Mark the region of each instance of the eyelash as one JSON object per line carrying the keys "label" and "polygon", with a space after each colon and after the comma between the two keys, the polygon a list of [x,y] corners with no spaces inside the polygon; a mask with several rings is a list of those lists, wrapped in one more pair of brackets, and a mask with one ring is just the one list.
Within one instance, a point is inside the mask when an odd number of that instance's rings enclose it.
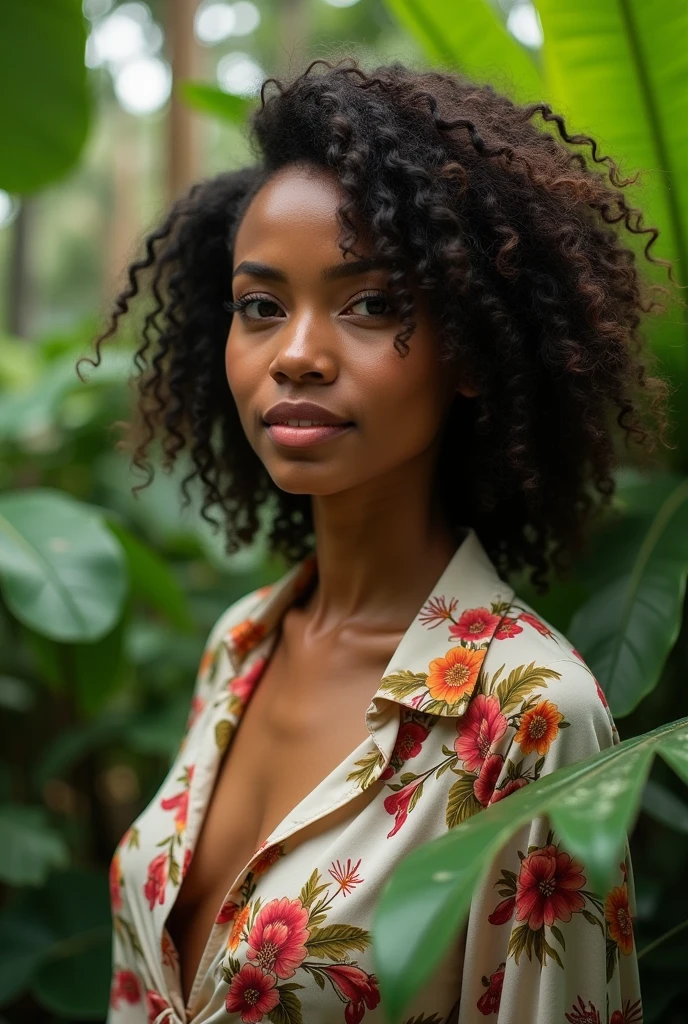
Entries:
{"label": "eyelash", "polygon": [[[258,322],[262,319],[269,319],[269,317],[261,318],[251,318],[247,317],[245,311],[247,306],[254,302],[263,300],[273,304],[278,305],[276,301],[266,295],[258,294],[249,294],[237,300],[227,301],[224,303],[224,307],[228,312],[237,313],[245,320],[252,320]],[[367,319],[383,318],[390,315],[393,311],[393,307],[387,294],[381,291],[371,291],[358,296],[350,305],[356,305],[368,299],[382,298],[386,300],[389,309],[389,313],[383,313],[373,314],[363,318]]]}

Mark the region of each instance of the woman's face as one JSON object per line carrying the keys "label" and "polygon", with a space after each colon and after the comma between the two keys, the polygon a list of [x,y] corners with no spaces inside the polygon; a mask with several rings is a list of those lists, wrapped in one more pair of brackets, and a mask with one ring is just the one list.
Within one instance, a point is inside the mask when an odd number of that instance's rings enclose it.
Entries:
{"label": "woman's face", "polygon": [[[455,376],[439,363],[439,342],[425,310],[424,294],[414,290],[416,330],[408,342],[410,350],[406,358],[399,355],[392,342],[401,325],[386,294],[384,269],[354,267],[358,260],[349,253],[344,260],[337,242],[340,230],[335,211],[344,198],[335,176],[317,169],[291,167],[278,173],[255,195],[239,227],[234,248],[233,299],[251,302],[233,317],[225,352],[227,378],[246,436],[276,485],[287,492],[326,495],[344,491],[404,470],[412,460],[434,458],[444,411],[458,389]],[[304,426],[266,426],[265,418],[272,406],[284,402],[314,402],[348,425],[330,429]],[[327,415],[290,410],[276,414],[276,420],[317,420]],[[373,251],[360,236],[355,249],[369,257]]]}

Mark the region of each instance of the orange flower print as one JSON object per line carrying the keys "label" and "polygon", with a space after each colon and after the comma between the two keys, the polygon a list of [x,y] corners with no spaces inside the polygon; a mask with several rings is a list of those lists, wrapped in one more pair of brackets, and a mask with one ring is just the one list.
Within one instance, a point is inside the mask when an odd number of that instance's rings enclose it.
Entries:
{"label": "orange flower print", "polygon": [[605,902],[605,917],[608,923],[610,936],[615,941],[622,953],[629,956],[633,950],[633,939],[632,920],[629,907],[628,891],[626,883],[614,888],[608,893]]}
{"label": "orange flower print", "polygon": [[361,863],[360,858],[352,868],[351,860],[347,859],[346,868],[337,860],[336,864],[332,861],[332,865],[328,872],[338,883],[339,887],[337,892],[343,892],[344,896],[353,890],[355,886],[364,880],[355,874]]}
{"label": "orange flower print", "polygon": [[279,992],[276,988],[276,979],[255,966],[245,963],[233,977],[226,996],[225,1007],[228,1013],[240,1013],[242,1021],[246,1024],[256,1024],[260,1021],[276,1007],[280,1000]]}
{"label": "orange flower print", "polygon": [[266,630],[265,623],[254,622],[249,617],[229,630],[229,640],[235,652],[242,654],[246,654],[264,637]]}
{"label": "orange flower print", "polygon": [[564,717],[553,703],[547,700],[543,700],[533,708],[523,714],[520,725],[513,739],[519,744],[522,752],[527,755],[535,749],[540,757],[546,754],[559,733],[559,723],[563,721]]}
{"label": "orange flower print", "polygon": [[233,919],[239,908],[240,905],[231,900],[225,900],[216,918],[216,924],[222,924],[227,923]]}
{"label": "orange flower print", "polygon": [[501,622],[494,635],[494,639],[499,640],[510,638],[522,632],[522,627],[517,624],[517,620],[514,618],[505,617]]}
{"label": "orange flower print", "polygon": [[450,649],[444,657],[434,659],[430,662],[426,685],[431,696],[435,699],[454,705],[466,694],[471,692],[475,685],[486,653],[484,649],[478,650],[458,646]]}
{"label": "orange flower print", "polygon": [[505,962],[501,962],[496,971],[490,975],[489,979],[483,978],[483,984],[487,989],[477,1002],[477,1008],[482,1015],[487,1016],[498,1013],[500,1006],[505,970]]}
{"label": "orange flower print", "polygon": [[[285,851],[284,843],[277,843],[265,849],[254,865],[251,870],[254,877],[264,874],[267,870],[283,856]],[[266,840],[259,849],[264,848],[268,840]]]}
{"label": "orange flower print", "polygon": [[479,641],[491,638],[499,622],[501,617],[491,612],[486,608],[475,608],[464,611],[457,622],[449,627],[449,632],[451,636],[459,640],[470,641]]}
{"label": "orange flower print", "polygon": [[109,871],[109,885],[111,906],[113,913],[117,913],[122,910],[123,903],[121,889],[122,879],[120,869],[120,860],[118,851],[116,851],[111,861]]}
{"label": "orange flower print", "polygon": [[206,647],[203,652],[199,666],[199,678],[204,677],[209,671],[217,651],[217,648]]}
{"label": "orange flower print", "polygon": [[582,873],[583,865],[565,852],[560,852],[555,845],[551,844],[534,851],[523,859],[517,883],[516,904],[516,920],[526,921],[532,930],[538,930],[545,924],[550,928],[557,919],[567,923],[574,912],[582,911],[586,903],[579,891],[587,881]]}
{"label": "orange flower print", "polygon": [[241,935],[246,925],[250,915],[251,907],[247,904],[238,912],[234,918],[228,939],[227,945],[231,952],[235,952],[239,945],[241,940]]}
{"label": "orange flower print", "polygon": [[271,900],[260,910],[248,937],[247,959],[255,961],[257,966],[284,979],[291,978],[307,954],[305,943],[310,933],[307,927],[309,912],[298,899],[290,900],[285,897]]}

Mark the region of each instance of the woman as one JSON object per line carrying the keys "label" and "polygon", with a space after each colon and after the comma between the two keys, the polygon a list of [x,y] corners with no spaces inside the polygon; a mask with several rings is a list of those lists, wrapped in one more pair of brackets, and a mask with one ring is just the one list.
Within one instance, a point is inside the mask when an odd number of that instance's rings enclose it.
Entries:
{"label": "woman", "polygon": [[[412,71],[397,63],[367,72],[350,60],[316,63],[265,99],[251,118],[259,163],[195,185],[151,235],[96,351],[138,294],[153,296],[139,351],[139,423],[134,432],[134,463],[146,470],[149,445],[160,437],[167,467],[188,450],[208,506],[221,506],[230,554],[269,527],[270,546],[291,564],[283,577],[232,604],[213,627],[198,673],[187,737],[160,792],[122,839],[111,866],[115,937],[110,1024],[257,1021],[358,1024],[385,1020],[371,950],[371,922],[381,888],[404,854],[539,777],[619,741],[601,689],[577,651],[504,581],[525,568],[540,592],[550,565],[562,569],[581,550],[597,505],[613,493],[614,413],[625,435],[652,449],[647,413],[663,432],[665,384],[649,375],[636,331],[648,300],[631,251],[611,224],[656,237],[627,205],[612,160],[607,178],[563,144],[596,144],[586,136],[572,136],[546,104],[520,105],[454,74]],[[638,1023],[641,1013],[632,925],[633,890],[627,857],[607,894],[589,891],[585,866],[566,852],[546,820],[536,820],[507,845],[473,899],[469,920],[439,969],[407,1010],[406,1024],[496,1020],[499,1024]],[[559,132],[560,139],[530,123],[536,112]]]}

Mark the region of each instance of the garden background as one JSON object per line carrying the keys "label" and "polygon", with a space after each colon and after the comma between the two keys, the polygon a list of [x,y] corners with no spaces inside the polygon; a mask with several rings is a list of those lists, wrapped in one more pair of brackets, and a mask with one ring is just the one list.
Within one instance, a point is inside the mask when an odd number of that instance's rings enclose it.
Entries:
{"label": "garden background", "polygon": [[[2,0],[0,21],[0,1024],[106,1019],[110,964],[107,870],[116,842],[157,788],[182,735],[199,658],[211,625],[235,598],[282,575],[287,566],[267,553],[264,534],[251,549],[230,557],[195,501],[182,510],[177,486],[184,467],[132,497],[133,477],[111,426],[128,415],[133,326],[108,347],[103,365],[80,382],[74,368],[100,327],[148,228],[193,179],[251,162],[242,126],[264,76],[298,70],[311,58],[355,53],[366,65],[398,59],[422,66],[456,67],[522,101],[544,99],[565,116],[569,132],[591,134],[627,177],[640,173],[628,191],[647,223],[661,229],[652,254],[673,261],[676,283],[688,285],[688,7],[680,0],[462,0],[155,0],[121,3],[99,0]],[[663,452],[655,471],[640,474],[624,451],[614,518],[604,520],[572,578],[541,599],[520,578],[511,582],[583,653],[607,694],[625,743],[617,755],[578,774],[593,796],[577,820],[550,785],[536,791],[575,851],[599,850],[596,872],[602,878],[624,828],[630,829],[637,895],[636,933],[647,1022],[688,1023],[688,883],[688,757],[688,631],[684,599],[688,562],[688,360],[686,311],[669,299],[665,313],[645,325],[662,371],[671,381],[675,447]],[[383,985],[403,995],[405,955],[429,968],[442,950],[396,950],[382,913],[377,941]],[[480,867],[469,821],[456,824],[465,870],[457,882],[456,906],[465,904]],[[616,819],[596,813],[595,785],[616,784]],[[424,882],[419,869],[390,888],[390,900]],[[645,263],[639,241],[637,258],[651,280],[666,284],[666,271]],[[518,818],[516,793],[503,814]]]}

